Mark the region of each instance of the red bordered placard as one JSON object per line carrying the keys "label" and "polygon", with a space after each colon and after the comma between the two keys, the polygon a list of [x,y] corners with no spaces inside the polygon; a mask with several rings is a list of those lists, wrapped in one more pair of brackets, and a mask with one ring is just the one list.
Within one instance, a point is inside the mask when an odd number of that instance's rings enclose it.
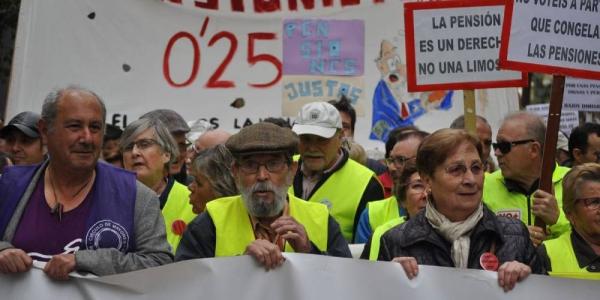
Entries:
{"label": "red bordered placard", "polygon": [[582,78],[593,79],[600,80],[600,72],[556,66],[539,64],[508,60],[508,50],[510,43],[510,34],[512,23],[512,19],[514,8],[514,0],[505,0],[506,4],[501,38],[500,57],[500,62],[499,60],[500,67],[508,69],[530,72],[535,72],[561,75],[565,75]]}
{"label": "red bordered placard", "polygon": [[[457,82],[453,83],[427,84],[418,84],[416,78],[415,44],[414,19],[414,11],[417,10],[455,8],[493,6],[505,5],[505,0],[488,0],[456,1],[450,0],[448,1],[420,2],[409,2],[404,4],[405,37],[406,53],[407,75],[407,84],[409,92],[429,91],[435,90],[452,89],[458,90],[465,89],[500,88],[505,87],[518,87],[527,86],[527,73],[522,73],[521,79],[505,80]],[[505,42],[501,42],[501,47],[504,43]]]}

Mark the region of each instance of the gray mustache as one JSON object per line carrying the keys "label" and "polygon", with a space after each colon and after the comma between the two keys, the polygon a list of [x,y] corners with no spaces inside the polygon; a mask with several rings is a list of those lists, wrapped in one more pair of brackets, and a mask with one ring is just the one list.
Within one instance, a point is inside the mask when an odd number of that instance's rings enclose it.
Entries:
{"label": "gray mustache", "polygon": [[95,150],[96,148],[93,144],[89,143],[79,143],[71,150],[78,152],[91,152]]}
{"label": "gray mustache", "polygon": [[274,190],[274,188],[270,182],[256,182],[258,183],[254,184],[251,190],[252,193],[257,192],[273,192]]}

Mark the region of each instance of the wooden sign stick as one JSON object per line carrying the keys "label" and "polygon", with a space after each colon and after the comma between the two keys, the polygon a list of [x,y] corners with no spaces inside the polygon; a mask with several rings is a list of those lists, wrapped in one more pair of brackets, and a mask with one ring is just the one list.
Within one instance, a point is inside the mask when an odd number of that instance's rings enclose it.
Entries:
{"label": "wooden sign stick", "polygon": [[[565,81],[565,77],[561,75],[554,75],[553,78],[551,94],[545,139],[539,188],[540,189],[549,193],[552,193],[552,176],[556,162],[555,161],[556,148],[558,133],[560,126],[561,113],[563,102],[563,97]],[[545,224],[541,218],[535,218],[535,225],[541,228],[545,228]]]}
{"label": "wooden sign stick", "polygon": [[463,90],[464,106],[464,118],[465,130],[476,137],[476,110],[475,95],[474,90]]}

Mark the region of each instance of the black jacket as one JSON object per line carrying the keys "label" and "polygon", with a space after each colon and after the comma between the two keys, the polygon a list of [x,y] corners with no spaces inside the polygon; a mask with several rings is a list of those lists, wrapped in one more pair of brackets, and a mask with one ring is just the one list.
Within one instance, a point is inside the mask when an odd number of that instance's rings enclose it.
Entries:
{"label": "black jacket", "polygon": [[[524,224],[518,220],[497,216],[484,205],[483,216],[471,233],[468,265],[469,269],[482,269],[480,262],[481,255],[495,248],[494,254],[498,257],[499,266],[506,262],[515,260],[529,265],[534,274],[546,274],[544,268],[529,237],[528,230]],[[414,218],[388,231],[382,236],[378,260],[389,261],[395,257],[404,256],[416,257],[418,264],[451,267],[455,267],[451,257],[451,244],[435,231],[425,217],[425,209]]]}

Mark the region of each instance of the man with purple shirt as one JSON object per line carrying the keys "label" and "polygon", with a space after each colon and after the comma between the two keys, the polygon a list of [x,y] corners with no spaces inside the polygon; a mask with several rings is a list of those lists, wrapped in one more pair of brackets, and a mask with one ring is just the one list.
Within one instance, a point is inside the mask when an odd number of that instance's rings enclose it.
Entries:
{"label": "man with purple shirt", "polygon": [[12,167],[6,170],[0,181],[0,273],[19,273],[29,271],[33,260],[46,261],[44,272],[53,279],[66,280],[71,271],[82,271],[102,275],[120,273],[170,263],[173,258],[168,246],[158,200],[153,192],[135,180],[135,174],[98,162],[105,125],[106,108],[99,97],[91,91],[76,87],[68,87],[51,93],[46,97],[38,126],[44,143],[47,147],[50,159],[40,165]]}

